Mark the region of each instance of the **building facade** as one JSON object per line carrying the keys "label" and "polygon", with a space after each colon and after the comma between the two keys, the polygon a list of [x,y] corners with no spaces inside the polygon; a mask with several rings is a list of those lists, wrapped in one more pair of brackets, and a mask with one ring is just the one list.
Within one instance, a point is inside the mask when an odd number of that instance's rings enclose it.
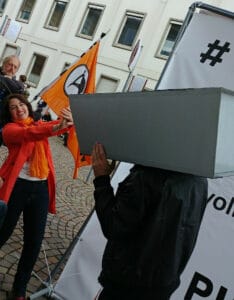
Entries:
{"label": "building facade", "polygon": [[[123,90],[129,77],[130,71],[128,65],[132,50],[140,38],[142,50],[134,70],[131,71],[131,75],[138,76],[146,80],[145,90],[150,90],[154,89],[173,46],[181,25],[191,5],[195,2],[191,0],[147,0],[143,1],[135,0],[98,0],[92,1],[81,0],[0,0],[0,25],[6,16],[20,23],[22,28],[16,43],[12,42],[0,35],[0,59],[10,54],[18,53],[21,60],[21,65],[18,75],[23,74],[27,75],[27,81],[30,86],[30,100],[41,90],[46,86],[71,64],[99,38],[103,32],[107,34],[101,41],[98,57],[96,80],[97,92],[119,92]],[[207,4],[213,5],[227,10],[234,11],[234,3],[230,0],[205,0]]]}

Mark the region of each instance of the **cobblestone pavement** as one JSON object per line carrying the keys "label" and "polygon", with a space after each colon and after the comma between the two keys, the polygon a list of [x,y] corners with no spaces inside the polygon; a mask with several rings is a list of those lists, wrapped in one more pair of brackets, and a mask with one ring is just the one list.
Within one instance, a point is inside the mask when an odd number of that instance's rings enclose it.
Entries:
{"label": "cobblestone pavement", "polygon": [[[41,290],[45,287],[37,277],[44,281],[48,280],[48,271],[43,249],[45,250],[48,261],[49,267],[53,274],[53,283],[58,278],[65,264],[64,255],[73,240],[77,235],[82,225],[93,208],[93,187],[91,178],[86,182],[90,171],[90,167],[84,167],[80,169],[78,179],[72,179],[74,165],[72,156],[59,137],[55,137],[50,139],[56,171],[57,187],[56,197],[57,205],[57,214],[53,215],[49,214],[47,224],[43,245],[38,259],[34,268],[36,275],[32,275],[29,283],[27,292],[28,296],[35,295],[36,291]],[[0,250],[0,300],[7,300],[7,291],[11,290],[15,272],[22,245],[22,217],[18,223],[16,228],[12,236]],[[6,147],[0,147],[0,160],[3,160],[7,153]],[[43,296],[36,299],[45,299]]]}

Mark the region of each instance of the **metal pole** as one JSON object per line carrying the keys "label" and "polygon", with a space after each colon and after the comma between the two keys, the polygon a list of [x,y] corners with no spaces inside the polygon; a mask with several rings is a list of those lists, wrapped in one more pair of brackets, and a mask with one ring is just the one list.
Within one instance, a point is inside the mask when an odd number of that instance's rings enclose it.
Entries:
{"label": "metal pole", "polygon": [[131,70],[128,74],[128,76],[123,87],[122,92],[127,92],[128,87],[131,79],[132,79],[133,75],[133,70]]}

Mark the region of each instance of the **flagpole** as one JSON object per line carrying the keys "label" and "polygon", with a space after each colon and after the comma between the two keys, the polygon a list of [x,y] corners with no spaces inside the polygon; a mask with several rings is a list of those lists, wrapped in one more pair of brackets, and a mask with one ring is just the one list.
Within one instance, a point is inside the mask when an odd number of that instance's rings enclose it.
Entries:
{"label": "flagpole", "polygon": [[133,70],[129,72],[128,75],[128,76],[123,87],[122,92],[127,92],[127,89],[129,85],[130,81],[130,80],[133,76]]}
{"label": "flagpole", "polygon": [[[133,73],[134,71],[140,56],[141,50],[142,52],[143,47],[144,46],[140,45],[140,41],[139,39],[135,46],[132,52],[133,55],[131,55],[128,65],[129,73],[122,90],[122,92],[127,92],[131,78],[133,77]],[[135,56],[136,58],[135,62],[133,66],[132,68],[131,66],[131,59],[133,63]],[[139,53],[136,52],[139,51]],[[137,55],[138,53],[138,57]],[[140,48],[137,48],[138,47]]]}

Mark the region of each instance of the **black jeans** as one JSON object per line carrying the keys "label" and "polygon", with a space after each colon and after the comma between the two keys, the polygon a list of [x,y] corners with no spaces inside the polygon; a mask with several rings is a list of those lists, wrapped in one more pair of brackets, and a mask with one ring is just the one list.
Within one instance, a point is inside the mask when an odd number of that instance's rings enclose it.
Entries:
{"label": "black jeans", "polygon": [[7,211],[7,206],[1,199],[0,202],[0,229],[2,225]]}
{"label": "black jeans", "polygon": [[11,235],[22,212],[23,212],[23,222],[24,242],[22,251],[14,281],[13,288],[15,295],[20,296],[25,296],[27,284],[29,280],[35,263],[38,257],[44,235],[48,211],[49,196],[48,191],[48,185],[47,181],[30,181],[22,179],[17,179],[17,180],[8,203],[8,208],[4,223],[0,231],[0,248],[4,245]]}

